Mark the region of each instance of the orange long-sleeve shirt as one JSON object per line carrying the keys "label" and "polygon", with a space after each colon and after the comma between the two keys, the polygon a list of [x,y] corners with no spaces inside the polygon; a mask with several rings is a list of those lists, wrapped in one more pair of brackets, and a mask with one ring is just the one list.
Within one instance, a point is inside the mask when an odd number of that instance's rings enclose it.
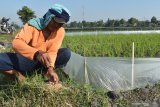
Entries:
{"label": "orange long-sleeve shirt", "polygon": [[50,65],[54,67],[55,62],[57,55],[58,50],[61,46],[64,37],[65,31],[63,27],[62,27],[56,32],[51,33],[51,34],[45,41],[45,39],[41,30],[38,30],[34,27],[27,24],[25,24],[23,28],[21,30],[15,37],[12,43],[12,46],[15,51],[16,52],[20,54],[25,57],[30,59],[33,60],[34,54],[39,50],[41,50],[47,53],[49,56],[51,60]]}

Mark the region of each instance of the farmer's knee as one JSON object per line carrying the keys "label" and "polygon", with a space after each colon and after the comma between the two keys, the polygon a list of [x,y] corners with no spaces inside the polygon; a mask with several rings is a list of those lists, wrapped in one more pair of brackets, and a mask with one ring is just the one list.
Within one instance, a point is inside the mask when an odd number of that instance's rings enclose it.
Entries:
{"label": "farmer's knee", "polygon": [[[71,56],[71,52],[70,49],[66,48],[64,48],[64,54],[67,60],[68,60],[69,60]],[[67,62],[68,62],[69,61],[67,61]]]}
{"label": "farmer's knee", "polygon": [[66,48],[62,48],[58,50],[58,52],[55,64],[57,66],[65,66],[69,60],[71,56],[71,52],[70,49]]}
{"label": "farmer's knee", "polygon": [[66,48],[62,48],[58,50],[58,57],[59,55],[62,59],[62,57],[69,60],[71,56],[71,52],[70,49]]}

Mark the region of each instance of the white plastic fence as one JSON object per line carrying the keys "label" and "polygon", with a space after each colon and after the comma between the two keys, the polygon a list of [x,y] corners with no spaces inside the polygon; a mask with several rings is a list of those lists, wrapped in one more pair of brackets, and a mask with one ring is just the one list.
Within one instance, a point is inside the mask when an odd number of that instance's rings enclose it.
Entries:
{"label": "white plastic fence", "polygon": [[68,63],[64,70],[69,76],[69,77],[73,79],[79,83],[84,84],[86,83],[91,85],[94,87],[99,88],[103,88],[107,90],[129,90],[138,87],[144,87],[147,85],[152,85],[156,83],[160,80],[160,58],[134,58],[134,42],[133,45],[132,58],[114,57],[84,57],[72,52],[70,61]]}

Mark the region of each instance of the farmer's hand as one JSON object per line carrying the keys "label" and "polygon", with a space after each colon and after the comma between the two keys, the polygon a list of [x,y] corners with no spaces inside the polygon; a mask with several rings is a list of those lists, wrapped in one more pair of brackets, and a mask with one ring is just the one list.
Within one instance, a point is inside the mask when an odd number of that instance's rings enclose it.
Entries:
{"label": "farmer's hand", "polygon": [[49,81],[56,83],[55,84],[59,82],[59,78],[55,71],[53,67],[49,67],[47,70],[46,76],[48,77]]}
{"label": "farmer's hand", "polygon": [[40,62],[47,68],[50,66],[50,57],[47,55],[48,54],[44,52],[40,50],[39,49],[38,54],[36,59]]}

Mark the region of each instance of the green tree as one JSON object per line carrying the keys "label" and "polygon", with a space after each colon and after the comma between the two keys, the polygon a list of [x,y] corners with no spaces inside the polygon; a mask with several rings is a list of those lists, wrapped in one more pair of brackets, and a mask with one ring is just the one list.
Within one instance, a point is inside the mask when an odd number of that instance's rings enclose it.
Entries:
{"label": "green tree", "polygon": [[103,27],[103,23],[104,25],[103,20],[100,20],[96,22],[98,28],[99,27]]}
{"label": "green tree", "polygon": [[132,17],[133,18],[128,19],[128,22],[129,26],[137,26],[138,20],[137,19]]}
{"label": "green tree", "polygon": [[145,27],[150,27],[150,22],[151,21],[147,20],[145,22]]}
{"label": "green tree", "polygon": [[114,27],[115,21],[116,20],[112,20],[108,19],[105,25],[107,27]]}
{"label": "green tree", "polygon": [[71,22],[69,27],[77,27],[77,23],[78,22],[75,21]]}
{"label": "green tree", "polygon": [[82,22],[82,28],[87,27],[87,23],[84,19]]}
{"label": "green tree", "polygon": [[23,23],[24,24],[29,20],[32,18],[33,18],[37,17],[35,16],[35,12],[31,10],[31,9],[26,6],[23,6],[22,9],[17,11],[17,13],[19,16],[19,17]]}
{"label": "green tree", "polygon": [[78,22],[77,25],[78,28],[82,28],[82,23],[80,22]]}
{"label": "green tree", "polygon": [[145,27],[145,21],[138,21],[138,25],[136,26],[141,27]]}
{"label": "green tree", "polygon": [[114,27],[119,27],[120,25],[120,21],[119,20],[115,20]]}
{"label": "green tree", "polygon": [[155,23],[157,23],[157,19],[154,15],[151,19],[151,23],[157,24]]}
{"label": "green tree", "polygon": [[154,15],[151,19],[151,23],[153,27],[156,27],[158,22],[156,17]]}
{"label": "green tree", "polygon": [[96,27],[96,23],[94,22],[90,22],[89,25],[89,27]]}
{"label": "green tree", "polygon": [[120,26],[126,26],[126,20],[122,18],[121,20],[120,18],[119,24],[120,22]]}

